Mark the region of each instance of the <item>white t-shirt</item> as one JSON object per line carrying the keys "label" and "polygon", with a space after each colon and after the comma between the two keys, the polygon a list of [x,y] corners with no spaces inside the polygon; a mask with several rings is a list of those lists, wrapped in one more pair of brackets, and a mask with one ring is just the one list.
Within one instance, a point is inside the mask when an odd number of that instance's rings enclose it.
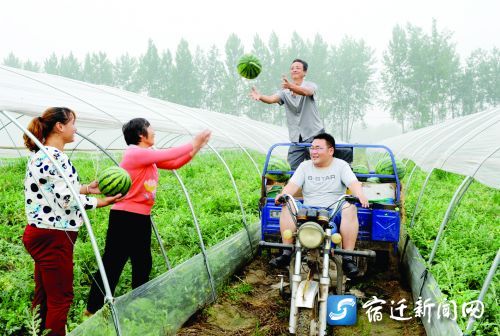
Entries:
{"label": "white t-shirt", "polygon": [[339,197],[345,194],[347,187],[353,182],[358,180],[346,161],[334,157],[330,167],[318,168],[314,166],[310,159],[301,163],[289,181],[302,188],[304,200],[304,205],[322,207],[327,207],[336,202]]}

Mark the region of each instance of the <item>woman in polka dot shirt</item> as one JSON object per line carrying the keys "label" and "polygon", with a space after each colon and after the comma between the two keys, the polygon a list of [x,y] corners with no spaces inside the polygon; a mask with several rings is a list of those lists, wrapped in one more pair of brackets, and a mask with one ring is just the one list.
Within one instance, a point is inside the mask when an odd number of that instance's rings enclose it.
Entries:
{"label": "woman in polka dot shirt", "polygon": [[[23,237],[23,243],[35,262],[35,291],[32,307],[40,306],[40,314],[42,321],[42,328],[51,330],[48,335],[64,335],[68,312],[73,299],[73,247],[77,237],[78,230],[83,223],[82,214],[68,186],[50,159],[28,136],[24,134],[24,141],[27,148],[34,153],[28,161],[25,179],[25,208],[27,219],[27,224]],[[100,194],[96,180],[88,185],[81,185],[75,168],[64,151],[65,144],[73,142],[76,131],[75,124],[76,115],[72,110],[62,107],[53,107],[46,110],[41,117],[34,117],[28,126],[28,130],[43,144],[48,152],[59,164],[75,189],[80,193],[79,197],[86,210],[109,205],[117,201],[121,195],[103,198],[88,197],[89,194]]]}

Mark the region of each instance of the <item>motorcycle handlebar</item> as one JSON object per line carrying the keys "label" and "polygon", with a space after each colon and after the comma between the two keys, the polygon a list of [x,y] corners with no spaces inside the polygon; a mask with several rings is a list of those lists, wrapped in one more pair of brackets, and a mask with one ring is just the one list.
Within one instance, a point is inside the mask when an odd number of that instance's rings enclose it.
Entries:
{"label": "motorcycle handlebar", "polygon": [[360,203],[359,198],[352,195],[345,195],[345,201],[346,201],[353,204],[356,203]]}
{"label": "motorcycle handlebar", "polygon": [[283,196],[281,196],[277,199],[277,203],[280,204],[284,204],[286,201],[284,194]]}

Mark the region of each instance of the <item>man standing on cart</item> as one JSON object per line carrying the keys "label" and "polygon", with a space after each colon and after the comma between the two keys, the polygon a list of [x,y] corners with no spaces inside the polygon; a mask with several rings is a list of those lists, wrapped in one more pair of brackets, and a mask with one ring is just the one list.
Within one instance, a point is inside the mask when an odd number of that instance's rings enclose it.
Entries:
{"label": "man standing on cart", "polygon": [[[291,83],[284,75],[282,78],[282,89],[273,95],[268,96],[260,94],[256,88],[252,86],[251,96],[254,100],[263,102],[269,104],[277,103],[285,106],[287,123],[290,142],[301,143],[311,143],[315,135],[324,132],[324,127],[319,115],[316,102],[316,98],[317,85],[312,82],[304,81],[308,68],[308,63],[300,59],[294,59],[290,67]],[[290,146],[288,153],[288,161],[292,170],[296,170],[299,165],[302,161],[310,159],[309,153],[307,147]]]}
{"label": "man standing on cart", "polygon": [[[364,208],[369,206],[367,197],[363,193],[361,184],[357,179],[347,162],[341,159],[333,157],[335,146],[335,140],[330,134],[322,133],[313,137],[311,147],[309,148],[311,159],[301,163],[287,184],[276,198],[277,204],[280,197],[284,194],[294,195],[302,188],[304,207],[325,208],[331,207],[341,196],[345,194],[347,186],[353,195],[357,197]],[[359,226],[356,206],[346,202],[342,208],[340,230],[343,243],[343,249],[348,250],[354,249],[358,233]],[[280,213],[280,230],[284,244],[293,244],[293,238],[284,237],[282,233],[286,230],[296,231],[295,223],[285,206]],[[357,266],[351,256],[343,256],[343,267],[345,274],[349,277],[355,277],[359,271]],[[289,264],[292,251],[284,250],[283,254],[271,260],[270,265],[277,267],[282,267]]]}

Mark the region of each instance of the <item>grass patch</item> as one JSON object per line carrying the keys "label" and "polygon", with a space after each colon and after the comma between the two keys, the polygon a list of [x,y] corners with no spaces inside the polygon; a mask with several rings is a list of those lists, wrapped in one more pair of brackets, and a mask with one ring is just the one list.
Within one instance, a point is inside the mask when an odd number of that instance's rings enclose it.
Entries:
{"label": "grass patch", "polygon": [[[463,197],[452,218],[446,226],[445,231],[430,269],[444,295],[450,300],[455,300],[460,308],[462,303],[477,299],[486,276],[500,246],[500,220],[498,215],[500,211],[500,190],[493,189],[474,181]],[[417,168],[412,178],[411,184],[405,195],[406,224],[409,234],[425,260],[429,258],[441,223],[454,193],[465,177],[439,170],[434,171],[427,185],[416,214],[413,227],[408,227],[414,213],[416,202],[427,173]],[[485,299],[485,315],[474,324],[478,335],[499,335],[500,311],[497,293],[500,283],[500,277],[496,274]],[[466,318],[459,318],[458,322],[463,331],[467,322]]]}

